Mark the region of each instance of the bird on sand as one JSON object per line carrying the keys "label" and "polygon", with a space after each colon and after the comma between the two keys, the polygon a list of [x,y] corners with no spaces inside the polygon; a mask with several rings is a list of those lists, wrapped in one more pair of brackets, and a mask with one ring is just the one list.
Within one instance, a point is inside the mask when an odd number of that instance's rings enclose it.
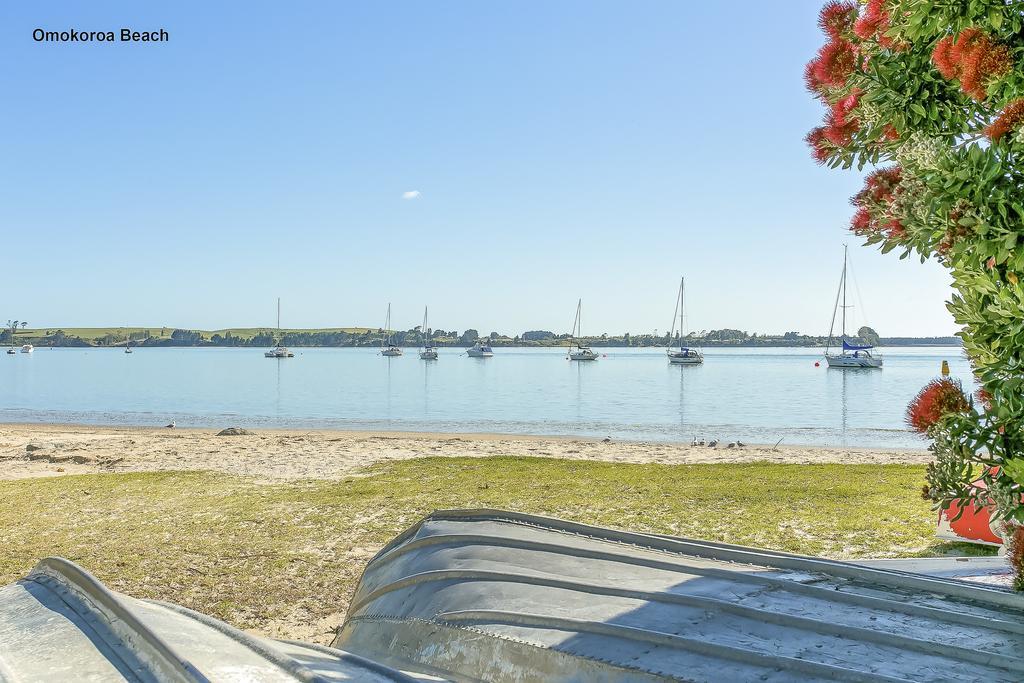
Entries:
{"label": "bird on sand", "polygon": [[708,442],[708,446],[712,448],[717,447],[718,443],[719,443],[717,439],[712,439],[712,440]]}
{"label": "bird on sand", "polygon": [[735,448],[737,444],[735,443],[737,442],[731,442],[727,444],[726,448],[728,449]]}
{"label": "bird on sand", "polygon": [[177,424],[173,421],[166,425],[165,424],[165,428],[175,428],[176,425]]}

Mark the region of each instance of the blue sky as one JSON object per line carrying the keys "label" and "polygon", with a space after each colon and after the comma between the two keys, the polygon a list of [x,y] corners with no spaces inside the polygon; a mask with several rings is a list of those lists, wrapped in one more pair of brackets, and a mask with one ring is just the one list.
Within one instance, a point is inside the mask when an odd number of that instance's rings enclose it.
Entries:
{"label": "blue sky", "polygon": [[[867,320],[884,335],[950,334],[956,328],[944,305],[950,281],[939,265],[879,255],[845,232],[859,175],[819,168],[810,158],[801,137],[821,118],[821,107],[803,91],[802,68],[820,44],[816,2],[597,2],[589,0],[552,3],[122,2],[5,3],[0,10],[0,56],[5,64],[0,175],[0,247],[7,279],[0,316],[28,320],[32,326],[163,325],[203,328],[273,324],[275,296],[283,297],[285,326],[381,325],[390,300],[396,326],[412,327],[429,303],[433,327],[516,333],[528,329],[569,330],[577,297],[583,296],[585,333],[666,330],[679,276],[686,274],[690,328],[819,333],[827,329],[845,241],[849,243]],[[35,29],[168,30],[167,44],[52,44],[32,42]]]}

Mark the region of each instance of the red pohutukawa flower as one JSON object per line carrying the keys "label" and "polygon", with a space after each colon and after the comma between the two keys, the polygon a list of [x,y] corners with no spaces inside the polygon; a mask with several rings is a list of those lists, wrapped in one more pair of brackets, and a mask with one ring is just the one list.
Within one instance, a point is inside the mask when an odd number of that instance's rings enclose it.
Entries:
{"label": "red pohutukawa flower", "polygon": [[1024,99],[1018,99],[1007,104],[995,121],[985,128],[984,132],[987,137],[994,142],[999,140],[1012,131],[1020,128],[1024,121]]}
{"label": "red pohutukawa flower", "polygon": [[851,229],[854,234],[867,237],[882,233],[889,239],[899,240],[907,236],[906,227],[892,213],[892,206],[902,190],[900,186],[902,171],[899,165],[875,170],[865,178],[864,188],[853,197],[851,201],[858,209],[851,221]]}
{"label": "red pohutukawa flower", "polygon": [[844,147],[849,145],[852,141],[852,136],[859,129],[856,119],[850,121],[842,122],[835,120],[834,116],[830,113],[826,118],[826,124],[823,131],[823,136],[830,142],[838,147]]}
{"label": "red pohutukawa flower", "polygon": [[857,66],[857,59],[855,47],[848,40],[833,40],[822,47],[819,51],[817,58],[814,62],[814,75],[821,83],[831,86],[844,86],[847,78]]}
{"label": "red pohutukawa flower", "polygon": [[857,18],[858,12],[856,3],[837,0],[832,0],[823,7],[819,16],[819,26],[823,31],[834,39],[839,39],[845,34],[851,31]]}
{"label": "red pohutukawa flower", "polygon": [[809,132],[805,138],[805,140],[812,150],[812,155],[819,164],[825,163],[830,157],[833,151],[829,144],[825,134],[825,127],[816,127]]}
{"label": "red pohutukawa flower", "polygon": [[861,90],[855,87],[847,96],[839,99],[831,106],[831,117],[836,124],[842,126],[851,123],[856,123],[857,119],[851,115],[858,105],[861,95]]}
{"label": "red pohutukawa flower", "polygon": [[992,399],[991,393],[984,388],[979,388],[975,394],[977,401],[983,406],[987,409],[991,407]]}
{"label": "red pohutukawa flower", "polygon": [[826,85],[817,77],[817,60],[816,59],[807,63],[804,70],[804,79],[807,90],[817,97],[822,98],[826,95]]}
{"label": "red pohutukawa flower", "polygon": [[995,80],[1005,75],[1012,69],[1013,63],[1009,49],[978,29],[973,27],[965,29],[955,36],[946,36],[935,45],[932,54],[932,62],[945,79],[959,79],[963,91],[979,101],[987,98],[987,87]]}
{"label": "red pohutukawa flower", "polygon": [[955,414],[968,412],[971,408],[970,402],[964,393],[960,381],[949,378],[941,378],[932,381],[921,390],[907,408],[906,419],[908,425],[922,434],[926,434],[930,428],[947,416]]}
{"label": "red pohutukawa flower", "polygon": [[884,35],[890,25],[890,18],[889,13],[883,10],[884,0],[869,0],[862,15],[855,23],[853,27],[854,34],[863,40],[877,39],[881,46],[888,48],[893,47],[893,41]]}
{"label": "red pohutukawa flower", "polygon": [[865,207],[859,207],[851,220],[851,231],[855,234],[862,236],[867,236],[874,232],[874,222],[869,210]]}

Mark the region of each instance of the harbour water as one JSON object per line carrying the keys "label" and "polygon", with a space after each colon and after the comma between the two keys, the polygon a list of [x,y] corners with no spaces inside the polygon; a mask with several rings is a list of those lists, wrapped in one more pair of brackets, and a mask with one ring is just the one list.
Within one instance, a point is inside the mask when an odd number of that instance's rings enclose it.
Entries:
{"label": "harbour water", "polygon": [[952,374],[971,386],[970,365],[958,347],[884,348],[884,370],[826,370],[820,349],[794,348],[749,349],[706,349],[703,367],[670,366],[662,349],[607,348],[597,362],[567,362],[564,349],[497,348],[493,359],[467,359],[463,349],[441,349],[438,362],[422,362],[412,348],[403,357],[385,358],[370,348],[294,349],[294,359],[268,359],[257,348],[137,348],[132,355],[114,348],[38,348],[34,353],[0,357],[0,421],[160,426],[174,419],[179,426],[223,427],[228,426],[450,432],[484,432],[605,437],[633,440],[688,441],[695,437],[763,443],[922,448],[926,442],[907,430],[902,419],[907,403],[926,382],[938,375],[942,360],[949,360]]}

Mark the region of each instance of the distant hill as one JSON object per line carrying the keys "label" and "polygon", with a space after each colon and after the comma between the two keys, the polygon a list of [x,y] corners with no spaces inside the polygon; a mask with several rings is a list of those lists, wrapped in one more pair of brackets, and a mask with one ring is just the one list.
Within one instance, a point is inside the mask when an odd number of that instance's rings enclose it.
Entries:
{"label": "distant hill", "polygon": [[[156,347],[167,346],[269,347],[278,344],[297,347],[377,347],[386,333],[380,328],[352,327],[311,329],[236,328],[213,330],[196,330],[166,327],[122,327],[118,328],[80,328],[18,329],[14,337],[15,345],[90,347],[123,346],[129,341],[134,346]],[[692,333],[683,340],[688,345],[708,348],[725,347],[824,347],[827,337],[788,332],[776,335],[751,333],[730,328]],[[432,343],[438,346],[469,346],[480,336],[486,336],[492,346],[524,346],[547,347],[567,346],[570,342],[570,334],[536,330],[510,336],[496,332],[485,335],[472,329],[462,332],[438,330],[430,331]],[[678,335],[671,339],[666,335],[624,333],[584,338],[591,345],[597,347],[646,347],[680,343]],[[879,337],[869,328],[861,328],[862,337],[849,337],[850,341],[863,343],[878,339],[880,346],[961,346],[959,337]],[[396,343],[402,346],[421,346],[424,337],[419,327],[404,331],[391,331]],[[11,330],[3,330],[0,334],[0,345],[11,344]]]}

